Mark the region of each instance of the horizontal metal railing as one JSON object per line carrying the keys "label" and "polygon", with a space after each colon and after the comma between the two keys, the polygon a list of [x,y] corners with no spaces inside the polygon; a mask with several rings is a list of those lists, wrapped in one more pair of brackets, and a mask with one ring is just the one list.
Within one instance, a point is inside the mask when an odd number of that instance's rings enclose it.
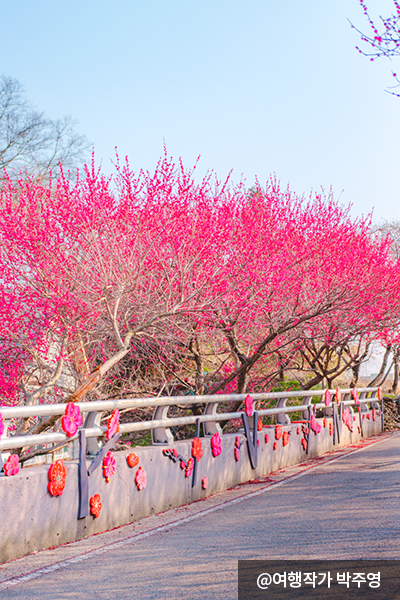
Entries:
{"label": "horizontal metal railing", "polygon": [[[240,419],[244,412],[216,412],[219,404],[235,401],[243,401],[248,394],[232,394],[228,395],[218,394],[219,395],[183,396],[138,398],[76,403],[86,417],[83,427],[86,438],[98,438],[105,435],[107,428],[99,424],[101,414],[115,409],[124,410],[143,408],[154,408],[153,419],[120,424],[120,434],[143,431],[152,431],[153,443],[169,443],[174,440],[170,428],[199,423],[203,423],[205,435],[209,435],[218,430],[218,424],[222,421]],[[325,396],[325,390],[300,391],[250,394],[254,401],[266,400],[276,400],[279,406],[257,410],[259,416],[275,416],[277,422],[290,423],[289,414],[301,411],[304,415],[311,405],[316,408],[325,410],[328,415],[331,407],[323,402],[311,403],[313,398]],[[78,433],[72,437],[67,437],[63,430],[32,435],[8,436],[3,435],[0,441],[0,452],[19,448],[50,444],[68,443],[78,439]],[[62,416],[65,412],[66,404],[42,404],[33,406],[20,406],[14,407],[0,406],[0,412],[6,425],[12,419],[58,415]],[[195,404],[205,404],[204,414],[179,417],[168,417],[167,413],[170,406],[189,407]],[[377,395],[378,388],[361,388],[357,390],[362,410],[368,410],[365,405],[378,402]],[[342,389],[342,406],[350,406],[356,404],[355,400],[350,398],[352,390]],[[303,400],[301,405],[286,406],[286,401],[292,399]],[[330,391],[334,403],[335,389]]]}

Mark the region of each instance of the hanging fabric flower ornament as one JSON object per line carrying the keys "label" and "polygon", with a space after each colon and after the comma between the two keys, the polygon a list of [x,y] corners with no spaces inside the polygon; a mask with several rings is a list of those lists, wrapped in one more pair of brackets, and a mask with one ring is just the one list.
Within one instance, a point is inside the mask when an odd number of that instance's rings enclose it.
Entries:
{"label": "hanging fabric flower ornament", "polygon": [[13,455],[10,455],[7,460],[3,467],[5,475],[8,476],[12,476],[17,474],[20,470],[19,458],[17,454]]}
{"label": "hanging fabric flower ornament", "polygon": [[382,401],[382,396],[383,398],[382,392],[382,388],[380,387],[378,387],[377,394],[378,400],[381,401]]}
{"label": "hanging fabric flower ornament", "polygon": [[320,433],[322,429],[321,425],[317,422],[315,417],[314,414],[315,413],[312,413],[310,419],[310,427],[312,431],[316,434]]}
{"label": "hanging fabric flower ornament", "polygon": [[67,404],[64,415],[61,419],[61,427],[68,437],[72,437],[76,435],[78,428],[83,424],[83,419],[78,406],[71,402]]}
{"label": "hanging fabric flower ornament", "polygon": [[90,498],[90,512],[95,518],[99,517],[100,512],[102,507],[101,499],[99,494],[95,494],[94,496]]}
{"label": "hanging fabric flower ornament", "polygon": [[107,483],[111,482],[110,481],[110,478],[115,474],[116,468],[116,462],[111,451],[109,451],[106,455],[103,460],[103,475],[105,478]]}
{"label": "hanging fabric flower ornament", "polygon": [[130,467],[134,467],[138,465],[139,461],[139,459],[137,455],[133,453],[130,453],[126,458],[127,462]]}
{"label": "hanging fabric flower ornament", "polygon": [[137,488],[139,491],[145,488],[147,484],[147,475],[145,471],[142,467],[139,467],[136,473],[135,477],[135,481]]}
{"label": "hanging fabric flower ornament", "polygon": [[68,473],[68,468],[64,465],[63,460],[58,460],[50,465],[48,472],[48,477],[49,481],[48,486],[48,492],[53,496],[59,496],[63,494],[65,488],[66,482],[66,477]]}
{"label": "hanging fabric flower ornament", "polygon": [[211,448],[213,456],[216,457],[220,455],[222,451],[220,434],[217,432],[212,436],[211,441]]}
{"label": "hanging fabric flower ornament", "polygon": [[0,439],[1,437],[4,432],[5,427],[4,425],[3,418],[0,412]]}
{"label": "hanging fabric flower ornament", "polygon": [[202,480],[202,489],[206,490],[208,486],[208,479],[206,475]]}
{"label": "hanging fabric flower ornament", "polygon": [[352,415],[348,407],[345,407],[342,414],[342,420],[343,422],[352,433],[353,430],[353,422]]}
{"label": "hanging fabric flower ornament", "polygon": [[196,437],[195,437],[192,442],[192,456],[199,462],[201,458],[203,455],[202,443],[200,439]]}
{"label": "hanging fabric flower ornament", "polygon": [[337,404],[339,405],[341,401],[342,395],[341,396],[341,391],[339,387],[336,388],[335,396]]}
{"label": "hanging fabric flower ornament", "polygon": [[193,458],[189,458],[187,462],[181,461],[181,468],[183,468],[185,472],[185,477],[190,477],[190,476],[192,473],[194,466],[194,460]]}
{"label": "hanging fabric flower ornament", "polygon": [[324,395],[324,401],[326,406],[328,406],[330,404],[331,400],[331,393],[329,389],[326,389]]}
{"label": "hanging fabric flower ornament", "polygon": [[119,431],[119,423],[120,413],[118,409],[115,409],[112,413],[107,422],[107,428],[106,437],[108,440],[112,438],[115,433]]}
{"label": "hanging fabric flower ornament", "polygon": [[245,405],[245,412],[248,417],[252,416],[253,414],[253,398],[249,395],[247,395],[244,401]]}
{"label": "hanging fabric flower ornament", "polygon": [[359,403],[358,394],[356,388],[353,388],[351,391],[351,395],[356,405],[360,404]]}

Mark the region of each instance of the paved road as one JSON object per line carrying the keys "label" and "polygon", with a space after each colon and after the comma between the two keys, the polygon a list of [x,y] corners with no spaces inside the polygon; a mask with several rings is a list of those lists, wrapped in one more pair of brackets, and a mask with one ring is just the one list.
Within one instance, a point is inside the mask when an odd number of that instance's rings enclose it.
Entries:
{"label": "paved road", "polygon": [[247,484],[187,507],[183,507],[89,539],[8,563],[0,569],[0,599],[66,600],[71,598],[105,600],[115,599],[220,600],[237,598],[237,559],[350,559],[400,558],[400,433],[378,436],[374,442],[357,449],[336,451],[325,457],[278,473],[252,484]]}

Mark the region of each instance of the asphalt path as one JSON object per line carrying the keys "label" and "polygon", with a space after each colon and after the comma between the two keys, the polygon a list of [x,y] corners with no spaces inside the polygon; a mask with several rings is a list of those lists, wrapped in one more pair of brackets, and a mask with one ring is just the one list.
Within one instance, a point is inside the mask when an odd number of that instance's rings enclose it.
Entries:
{"label": "asphalt path", "polygon": [[337,451],[203,500],[88,539],[7,563],[0,568],[0,599],[66,600],[71,598],[105,600],[117,599],[220,600],[237,598],[237,559],[400,559],[400,433],[381,435],[350,448]]}

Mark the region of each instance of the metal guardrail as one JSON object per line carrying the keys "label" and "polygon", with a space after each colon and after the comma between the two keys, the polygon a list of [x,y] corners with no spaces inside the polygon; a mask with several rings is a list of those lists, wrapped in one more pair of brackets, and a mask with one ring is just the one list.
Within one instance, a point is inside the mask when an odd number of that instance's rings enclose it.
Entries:
{"label": "metal guardrail", "polygon": [[[100,424],[102,413],[116,409],[121,410],[154,407],[153,419],[146,421],[139,421],[120,424],[120,434],[141,431],[152,431],[152,444],[169,444],[175,441],[170,427],[202,423],[204,436],[210,436],[217,432],[222,433],[219,422],[242,418],[243,412],[217,412],[218,405],[234,401],[243,401],[249,394],[235,394],[225,395],[214,395],[135,398],[92,402],[76,403],[85,418],[82,428],[88,441],[87,448],[88,455],[96,453],[100,447],[96,439],[105,435],[107,428]],[[32,406],[20,406],[16,407],[0,406],[0,410],[5,426],[5,433],[0,440],[0,469],[1,467],[1,452],[19,448],[51,444],[70,443],[79,438],[79,430],[74,437],[69,437],[62,431],[49,432],[33,435],[7,436],[6,432],[11,419],[27,417],[38,417],[64,414],[67,404],[43,404]],[[327,405],[323,402],[312,403],[312,398],[324,397],[326,390],[294,392],[258,393],[251,394],[254,401],[265,400],[277,400],[276,407],[257,410],[258,416],[275,416],[276,423],[290,425],[290,413],[302,411],[302,419],[309,419],[311,407],[324,410],[324,416],[332,416],[336,390],[329,390],[332,396],[332,402]],[[383,402],[377,399],[378,388],[359,388],[357,390],[361,412],[368,411],[367,404],[371,404],[370,408],[381,408],[382,430],[383,428]],[[204,414],[179,417],[167,417],[170,406],[189,406],[195,404],[204,404]],[[341,408],[358,404],[351,396],[352,389],[341,389]],[[293,399],[302,399],[302,405],[286,406],[287,401]],[[249,426],[253,425],[250,417]],[[51,447],[48,452],[52,452]]]}

